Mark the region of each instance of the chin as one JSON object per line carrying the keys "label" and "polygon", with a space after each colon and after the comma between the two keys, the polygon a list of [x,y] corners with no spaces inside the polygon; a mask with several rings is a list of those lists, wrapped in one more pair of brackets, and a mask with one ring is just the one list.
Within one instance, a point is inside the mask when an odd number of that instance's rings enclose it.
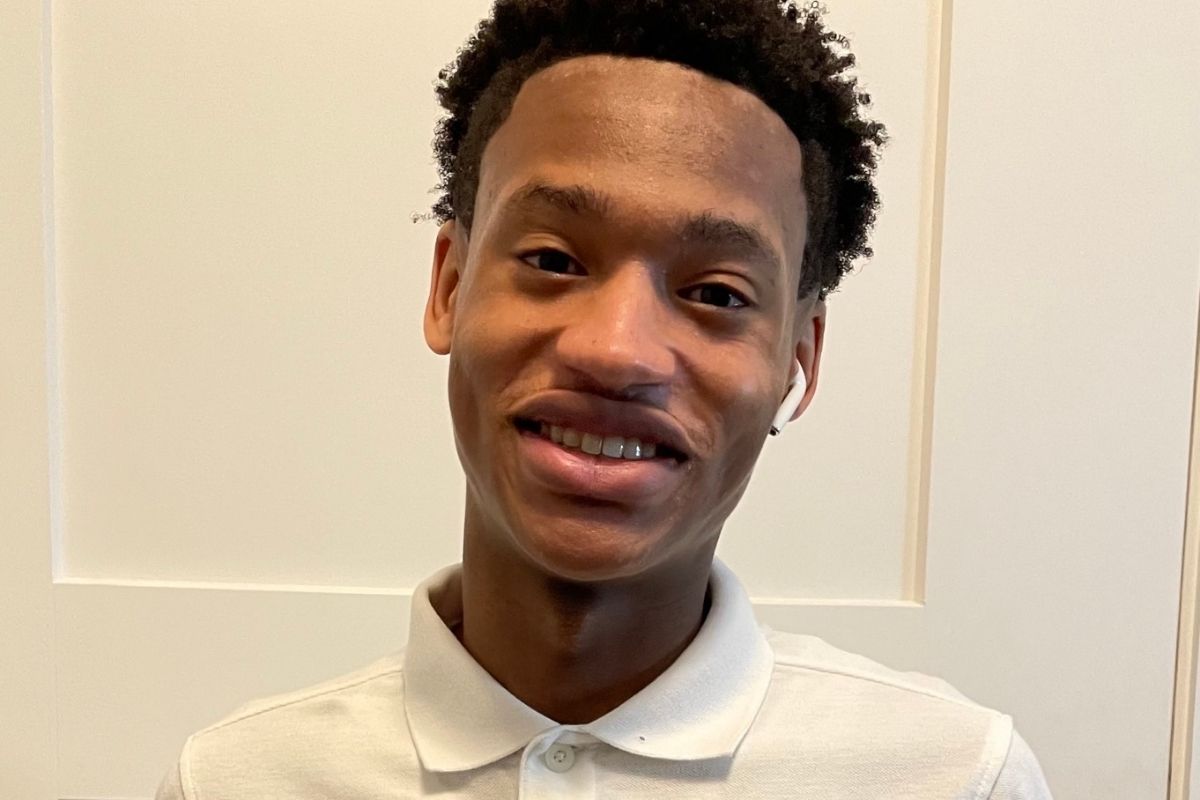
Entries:
{"label": "chin", "polygon": [[522,514],[513,529],[517,545],[529,558],[547,571],[569,579],[584,581],[618,577],[638,572],[646,561],[650,550],[662,539],[626,510],[620,513],[579,503],[574,513]]}

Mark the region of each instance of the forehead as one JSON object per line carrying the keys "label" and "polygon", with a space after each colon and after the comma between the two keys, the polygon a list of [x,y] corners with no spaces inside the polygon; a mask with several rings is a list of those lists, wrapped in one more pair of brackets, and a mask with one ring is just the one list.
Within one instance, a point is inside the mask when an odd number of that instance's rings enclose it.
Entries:
{"label": "forehead", "polygon": [[802,247],[805,212],[800,145],[783,120],[755,95],[737,86],[674,63],[609,56],[587,56],[562,61],[529,77],[518,93],[509,116],[489,142],[483,155],[476,205],[476,223],[486,225],[486,216],[533,179],[589,185],[615,198],[620,210],[643,214],[657,210],[675,214],[717,209],[760,226],[784,248]]}

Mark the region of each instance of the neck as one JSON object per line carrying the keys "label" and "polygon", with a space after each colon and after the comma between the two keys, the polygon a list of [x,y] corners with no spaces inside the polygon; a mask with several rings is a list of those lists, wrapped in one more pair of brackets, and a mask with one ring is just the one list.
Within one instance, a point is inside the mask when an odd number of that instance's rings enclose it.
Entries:
{"label": "neck", "polygon": [[506,532],[488,527],[469,496],[464,541],[462,588],[463,618],[454,632],[473,658],[517,699],[560,724],[586,724],[624,703],[665,671],[688,646],[704,622],[710,603],[708,584],[715,544],[684,565],[672,564],[629,578],[589,582],[569,581],[548,572],[519,553]]}

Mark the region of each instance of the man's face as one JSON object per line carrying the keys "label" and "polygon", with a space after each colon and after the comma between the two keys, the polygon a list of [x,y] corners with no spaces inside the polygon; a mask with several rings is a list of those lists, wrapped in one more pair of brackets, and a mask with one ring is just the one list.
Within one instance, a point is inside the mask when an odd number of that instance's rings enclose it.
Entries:
{"label": "man's face", "polygon": [[[748,482],[797,356],[811,384],[802,411],[815,388],[824,326],[824,303],[795,300],[805,239],[801,146],[782,120],[750,92],[672,63],[593,55],[564,61],[534,75],[522,87],[510,115],[485,147],[471,233],[449,221],[439,234],[425,324],[426,341],[435,352],[450,353],[449,394],[457,447],[476,515],[491,534],[553,573],[578,581],[620,577],[709,553]],[[658,455],[650,459],[613,458],[614,439],[600,455],[587,454],[600,440],[583,438],[583,448],[558,445],[539,431],[542,422],[593,435],[659,441]]]}

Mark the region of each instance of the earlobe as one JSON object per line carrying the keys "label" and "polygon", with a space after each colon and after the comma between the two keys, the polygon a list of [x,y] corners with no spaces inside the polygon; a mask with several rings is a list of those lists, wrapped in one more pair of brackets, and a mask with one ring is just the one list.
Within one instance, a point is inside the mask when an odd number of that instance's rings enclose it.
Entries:
{"label": "earlobe", "polygon": [[453,335],[457,296],[461,275],[461,263],[466,254],[461,251],[465,248],[456,220],[448,220],[439,230],[436,241],[428,296],[423,325],[426,342],[432,351],[440,355],[449,354]]}

